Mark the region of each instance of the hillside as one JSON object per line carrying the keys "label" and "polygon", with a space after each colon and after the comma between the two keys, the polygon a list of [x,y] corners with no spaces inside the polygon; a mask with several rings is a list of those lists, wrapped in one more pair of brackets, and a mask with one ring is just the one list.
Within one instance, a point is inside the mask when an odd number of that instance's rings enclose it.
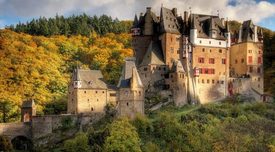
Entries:
{"label": "hillside", "polygon": [[59,145],[52,147],[57,151],[95,151],[99,152],[104,151],[130,151],[141,152],[184,151],[200,152],[203,151],[224,152],[239,151],[237,152],[254,151],[275,151],[275,103],[241,103],[243,102],[234,103],[235,99],[227,101],[229,102],[218,103],[199,106],[185,106],[181,108],[176,108],[171,105],[149,114],[146,116],[138,116],[135,120],[131,121],[125,118],[114,119],[111,115],[107,115],[104,120],[94,125],[94,127],[88,128],[81,133]]}
{"label": "hillside", "polygon": [[[43,36],[34,36],[22,33],[18,33],[7,30],[0,30],[0,111],[1,109],[0,118],[1,118],[0,122],[6,122],[19,120],[20,108],[21,102],[27,99],[32,98],[36,101],[38,114],[54,114],[66,111],[67,87],[73,69],[79,66],[84,68],[101,69],[105,78],[110,84],[116,84],[119,78],[124,58],[133,54],[131,47],[130,49],[131,37],[129,34],[114,34],[110,33],[103,36],[100,36],[95,33],[91,33],[88,37],[78,35],[67,37],[62,35],[58,36],[45,37]],[[5,113],[5,117],[3,117],[3,113]]]}

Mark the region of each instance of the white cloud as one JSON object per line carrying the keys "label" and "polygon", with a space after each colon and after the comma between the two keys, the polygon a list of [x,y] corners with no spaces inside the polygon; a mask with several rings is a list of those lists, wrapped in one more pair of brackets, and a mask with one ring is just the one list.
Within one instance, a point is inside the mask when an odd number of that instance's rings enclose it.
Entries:
{"label": "white cloud", "polygon": [[[191,7],[193,13],[200,13],[216,15],[219,9],[221,17],[243,21],[249,19],[253,19],[255,23],[259,23],[263,19],[270,17],[275,14],[275,4],[267,1],[263,1],[257,2],[254,0],[23,0],[0,0],[0,15],[4,16],[35,17],[44,16],[48,17],[53,16],[57,13],[63,15],[69,15],[74,13],[78,14],[84,12],[90,15],[101,14],[105,14],[122,19],[133,19],[135,13],[138,14],[141,12],[144,12],[147,6],[151,6],[154,11],[159,14],[161,4],[169,8],[177,7],[179,14],[183,14],[183,12]],[[237,5],[229,5],[229,2],[233,2]]]}

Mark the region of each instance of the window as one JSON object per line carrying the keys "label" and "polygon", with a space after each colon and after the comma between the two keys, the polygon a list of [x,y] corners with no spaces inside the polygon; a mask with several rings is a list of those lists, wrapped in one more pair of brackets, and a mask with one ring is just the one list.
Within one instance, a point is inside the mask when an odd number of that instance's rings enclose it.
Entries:
{"label": "window", "polygon": [[171,53],[173,53],[174,52],[174,48],[172,46],[170,49]]}
{"label": "window", "polygon": [[147,71],[147,67],[146,68],[145,66],[144,71]]}
{"label": "window", "polygon": [[208,74],[215,74],[215,69],[210,69],[210,73]]}
{"label": "window", "polygon": [[213,58],[209,58],[209,64],[215,64],[215,59]]}
{"label": "window", "polygon": [[83,92],[86,94],[86,91]]}
{"label": "window", "polygon": [[127,106],[129,106],[129,103],[127,101]]}
{"label": "window", "polygon": [[262,79],[259,77],[258,80],[259,81]]}
{"label": "window", "polygon": [[248,50],[248,53],[252,53],[252,50]]}
{"label": "window", "polygon": [[250,63],[254,62],[252,60],[252,56],[248,56],[248,63],[252,64]]}
{"label": "window", "polygon": [[172,43],[173,39],[171,36],[171,41]]}
{"label": "window", "polygon": [[209,44],[211,44],[211,41],[209,41]]}
{"label": "window", "polygon": [[241,62],[242,63],[244,63],[244,59],[242,57]]}
{"label": "window", "polygon": [[98,91],[95,91],[95,93],[98,93]]}
{"label": "window", "polygon": [[261,73],[261,68],[259,66],[257,69],[257,73]]}
{"label": "window", "polygon": [[158,70],[161,71],[161,67],[159,67]]}
{"label": "window", "polygon": [[226,59],[222,59],[222,64],[226,64]]}
{"label": "window", "polygon": [[235,61],[235,64],[239,63],[238,62],[237,58]]}
{"label": "window", "polygon": [[221,45],[221,42],[219,42],[219,45]]}
{"label": "window", "polygon": [[202,48],[202,52],[205,52],[205,48]]}
{"label": "window", "polygon": [[202,42],[200,39],[199,43],[201,44]]}
{"label": "window", "polygon": [[116,96],[116,93],[110,93],[111,98],[112,97]]}
{"label": "window", "polygon": [[258,64],[262,64],[262,58],[260,57],[258,57]]}
{"label": "window", "polygon": [[212,84],[216,83],[215,82],[215,80],[212,80]]}
{"label": "window", "polygon": [[204,79],[202,79],[202,83],[204,83]]}
{"label": "window", "polygon": [[207,81],[208,85],[210,82],[210,80],[208,78]]}
{"label": "window", "polygon": [[224,81],[221,81],[221,84],[224,84]]}
{"label": "window", "polygon": [[141,96],[141,91],[139,91],[139,96]]}
{"label": "window", "polygon": [[219,84],[219,80],[217,80],[217,84]]}
{"label": "window", "polygon": [[249,67],[249,72],[252,73],[253,71],[253,67]]}
{"label": "window", "polygon": [[222,49],[219,49],[219,53],[222,53]]}
{"label": "window", "polygon": [[211,53],[212,51],[210,48],[209,52]]}
{"label": "window", "polygon": [[94,111],[94,109],[95,108],[91,107],[91,111]]}
{"label": "window", "polygon": [[180,50],[179,52],[179,48],[177,51],[177,54],[179,54]]}
{"label": "window", "polygon": [[180,37],[178,37],[177,36],[176,41],[179,41],[180,39]]}
{"label": "window", "polygon": [[199,64],[200,63],[204,63],[204,58],[200,57],[198,59]]}
{"label": "window", "polygon": [[104,93],[104,91],[101,92]]}

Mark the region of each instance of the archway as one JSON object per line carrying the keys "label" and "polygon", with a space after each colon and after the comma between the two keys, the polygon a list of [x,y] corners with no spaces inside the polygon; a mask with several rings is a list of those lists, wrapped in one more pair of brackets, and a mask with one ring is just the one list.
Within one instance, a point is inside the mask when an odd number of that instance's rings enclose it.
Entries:
{"label": "archway", "polygon": [[32,150],[32,141],[26,137],[24,136],[18,136],[14,138],[13,138],[11,142],[12,142],[13,148],[16,150]]}

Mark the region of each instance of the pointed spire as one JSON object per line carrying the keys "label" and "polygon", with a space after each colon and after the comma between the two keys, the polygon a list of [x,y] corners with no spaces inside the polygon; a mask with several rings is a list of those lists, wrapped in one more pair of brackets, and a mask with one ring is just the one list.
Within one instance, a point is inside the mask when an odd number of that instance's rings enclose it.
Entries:
{"label": "pointed spire", "polygon": [[138,73],[136,67],[133,67],[132,70],[131,87],[131,89],[133,89],[143,87],[143,85]]}
{"label": "pointed spire", "polygon": [[229,33],[230,32],[229,25],[229,21],[227,19],[226,23],[226,27],[224,28],[226,28],[226,32]]}
{"label": "pointed spire", "polygon": [[195,16],[196,15],[192,14],[191,21],[191,29],[196,29],[195,20]]}
{"label": "pointed spire", "polygon": [[139,23],[137,15],[135,14],[134,22],[133,23],[133,27],[137,27],[138,25],[138,21]]}

